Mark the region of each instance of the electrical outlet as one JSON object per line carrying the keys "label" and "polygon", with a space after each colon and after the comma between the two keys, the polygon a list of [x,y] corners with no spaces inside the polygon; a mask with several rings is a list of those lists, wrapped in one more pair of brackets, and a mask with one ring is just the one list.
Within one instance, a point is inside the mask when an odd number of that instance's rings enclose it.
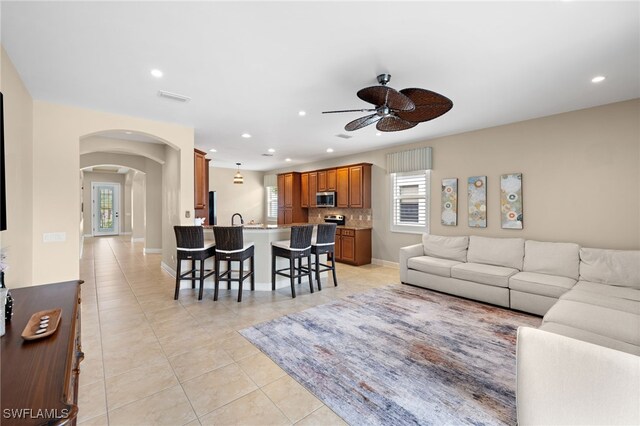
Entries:
{"label": "electrical outlet", "polygon": [[185,211],[185,218],[190,218],[191,216],[190,211]]}
{"label": "electrical outlet", "polygon": [[367,221],[371,221],[371,215],[367,215]]}
{"label": "electrical outlet", "polygon": [[359,215],[359,219],[357,220],[362,220],[362,215]]}
{"label": "electrical outlet", "polygon": [[353,215],[350,215],[350,219],[353,220]]}

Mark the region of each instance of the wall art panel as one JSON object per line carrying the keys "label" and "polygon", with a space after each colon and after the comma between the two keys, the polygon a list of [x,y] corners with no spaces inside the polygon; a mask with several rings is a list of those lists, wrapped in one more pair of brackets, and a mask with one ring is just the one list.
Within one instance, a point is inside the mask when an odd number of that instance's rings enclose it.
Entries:
{"label": "wall art panel", "polygon": [[468,178],[468,227],[487,228],[487,204],[486,200],[487,196],[486,184],[487,180],[487,176],[474,176]]}
{"label": "wall art panel", "polygon": [[523,209],[522,186],[522,173],[515,173],[513,174],[506,174],[501,176],[501,224],[503,229],[523,229]]}

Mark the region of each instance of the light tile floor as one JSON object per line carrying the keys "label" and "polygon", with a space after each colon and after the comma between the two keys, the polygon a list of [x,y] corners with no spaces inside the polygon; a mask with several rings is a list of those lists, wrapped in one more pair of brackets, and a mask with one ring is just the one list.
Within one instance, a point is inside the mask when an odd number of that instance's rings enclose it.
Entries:
{"label": "light tile floor", "polygon": [[311,294],[305,280],[297,289],[298,298],[292,299],[287,288],[271,292],[244,292],[242,303],[237,302],[237,290],[221,290],[219,301],[213,302],[212,284],[207,283],[203,300],[198,302],[196,293],[185,280],[178,301],[173,301],[174,279],[160,268],[161,255],[142,255],[142,245],[123,237],[86,238],[79,275],[86,282],[82,286],[82,343],[85,359],[81,365],[79,397],[79,423],[83,425],[141,425],[145,424],[190,425],[345,425],[340,418],[237,332],[243,328],[353,294],[399,281],[397,269],[370,265],[355,267],[338,264],[338,288],[324,280],[323,291]]}

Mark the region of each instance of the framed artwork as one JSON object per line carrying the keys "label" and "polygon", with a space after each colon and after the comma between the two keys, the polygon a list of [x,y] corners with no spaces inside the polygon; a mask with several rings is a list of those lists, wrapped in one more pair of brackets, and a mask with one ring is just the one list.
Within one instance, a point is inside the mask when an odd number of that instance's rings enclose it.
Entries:
{"label": "framed artwork", "polygon": [[500,198],[501,204],[501,224],[503,229],[523,229],[523,208],[522,185],[522,173],[515,173],[513,174],[506,174],[501,176],[501,194]]}
{"label": "framed artwork", "polygon": [[487,177],[485,176],[474,176],[468,178],[468,226],[476,228],[487,228],[487,205],[486,201],[487,195],[486,187]]}
{"label": "framed artwork", "polygon": [[441,211],[441,224],[447,226],[457,226],[457,178],[442,179],[442,193],[441,198],[442,202]]}

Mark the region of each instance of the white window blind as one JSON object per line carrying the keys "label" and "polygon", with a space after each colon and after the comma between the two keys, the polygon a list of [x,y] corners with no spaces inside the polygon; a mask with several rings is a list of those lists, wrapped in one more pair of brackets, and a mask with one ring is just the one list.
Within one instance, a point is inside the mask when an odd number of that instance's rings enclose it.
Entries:
{"label": "white window blind", "polygon": [[424,232],[428,232],[428,220],[430,196],[430,171],[425,170],[411,172],[397,173],[390,173],[391,183],[391,230],[398,232],[420,233]]}
{"label": "white window blind", "polygon": [[277,220],[278,210],[278,199],[277,186],[266,186],[266,193],[267,219]]}

